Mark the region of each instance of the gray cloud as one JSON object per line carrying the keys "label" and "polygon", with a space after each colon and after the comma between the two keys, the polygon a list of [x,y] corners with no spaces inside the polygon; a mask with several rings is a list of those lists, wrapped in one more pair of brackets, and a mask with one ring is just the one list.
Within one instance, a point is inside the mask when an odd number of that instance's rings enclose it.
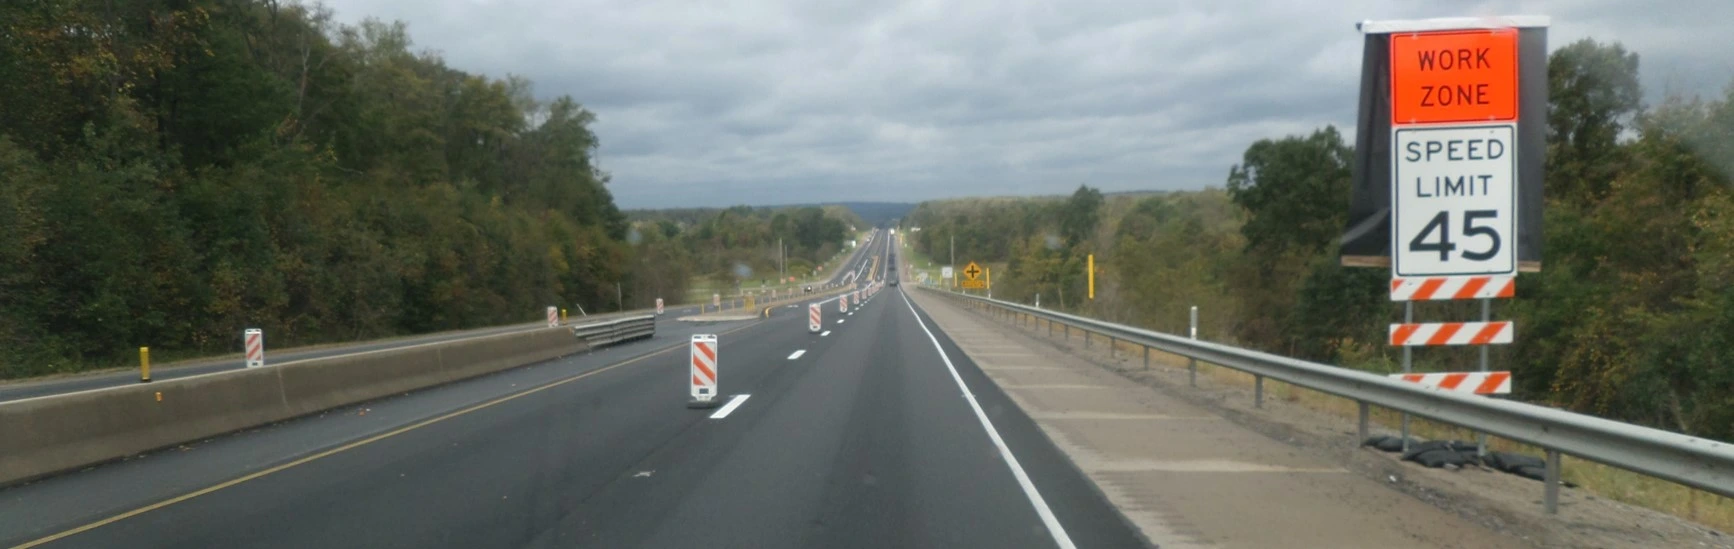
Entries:
{"label": "gray cloud", "polygon": [[369,16],[407,22],[418,46],[438,51],[456,68],[496,76],[520,74],[536,81],[538,96],[571,95],[598,114],[601,165],[615,177],[611,189],[623,207],[759,204],[843,200],[920,200],[947,196],[1064,193],[1083,182],[1109,190],[1197,188],[1219,184],[1250,142],[1335,124],[1351,134],[1360,55],[1359,20],[1507,14],[1551,14],[1550,44],[1557,47],[1584,37],[1621,42],[1641,56],[1641,74],[1652,103],[1666,94],[1717,96],[1734,77],[1734,51],[1722,46],[1734,23],[1734,2],[1490,1],[1467,3],[1345,1],[1324,3],[1269,1],[1196,2],[988,0],[927,1],[779,0],[700,2],[665,0],[326,0],[347,23]]}

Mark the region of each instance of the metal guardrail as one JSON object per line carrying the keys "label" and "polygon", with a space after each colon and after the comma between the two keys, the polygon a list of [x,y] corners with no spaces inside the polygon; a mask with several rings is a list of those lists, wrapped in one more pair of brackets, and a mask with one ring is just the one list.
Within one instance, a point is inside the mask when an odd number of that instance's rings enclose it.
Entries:
{"label": "metal guardrail", "polygon": [[1368,436],[1369,406],[1378,406],[1540,447],[1548,453],[1544,504],[1549,513],[1556,513],[1561,453],[1663,479],[1728,497],[1734,497],[1734,444],[1707,439],[1529,404],[1436,390],[1365,372],[1181,337],[988,298],[922,288],[973,306],[1041,320],[1077,329],[1137,345],[1158,350],[1255,375],[1255,397],[1262,406],[1262,381],[1269,378],[1358,402],[1361,441]]}
{"label": "metal guardrail", "polygon": [[654,336],[656,315],[649,314],[635,316],[609,321],[571,326],[570,330],[574,336],[585,341],[593,348]]}

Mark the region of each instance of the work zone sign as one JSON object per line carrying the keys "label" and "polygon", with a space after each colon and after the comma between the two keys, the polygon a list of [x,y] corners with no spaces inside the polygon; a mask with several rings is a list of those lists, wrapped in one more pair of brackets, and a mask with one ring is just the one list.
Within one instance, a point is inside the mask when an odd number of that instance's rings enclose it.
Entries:
{"label": "work zone sign", "polygon": [[1365,36],[1351,216],[1342,240],[1341,257],[1343,265],[1389,267],[1394,279],[1476,276],[1508,276],[1540,269],[1542,186],[1546,128],[1546,17],[1522,16],[1363,22],[1360,27]]}

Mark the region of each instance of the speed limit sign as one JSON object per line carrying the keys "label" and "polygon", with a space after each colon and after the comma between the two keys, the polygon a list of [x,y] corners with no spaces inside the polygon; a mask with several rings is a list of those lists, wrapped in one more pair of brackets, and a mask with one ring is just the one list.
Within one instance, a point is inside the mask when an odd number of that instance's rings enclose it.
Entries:
{"label": "speed limit sign", "polygon": [[1399,278],[1481,275],[1514,275],[1517,269],[1516,248],[1517,209],[1515,124],[1458,126],[1397,126],[1394,130],[1392,209],[1393,276]]}

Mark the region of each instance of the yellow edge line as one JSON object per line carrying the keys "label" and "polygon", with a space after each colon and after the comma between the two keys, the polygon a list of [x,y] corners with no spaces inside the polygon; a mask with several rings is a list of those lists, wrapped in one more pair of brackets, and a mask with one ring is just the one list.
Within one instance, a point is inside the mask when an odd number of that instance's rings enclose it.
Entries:
{"label": "yellow edge line", "polygon": [[[305,464],[427,426],[579,380],[680,348],[689,343],[679,343],[617,363],[475,405],[337,447],[185,494],[128,511],[100,520],[18,545],[12,549],[28,549],[59,540],[136,516],[173,505]],[[733,333],[756,325],[756,323],[730,330],[722,334]]]}

